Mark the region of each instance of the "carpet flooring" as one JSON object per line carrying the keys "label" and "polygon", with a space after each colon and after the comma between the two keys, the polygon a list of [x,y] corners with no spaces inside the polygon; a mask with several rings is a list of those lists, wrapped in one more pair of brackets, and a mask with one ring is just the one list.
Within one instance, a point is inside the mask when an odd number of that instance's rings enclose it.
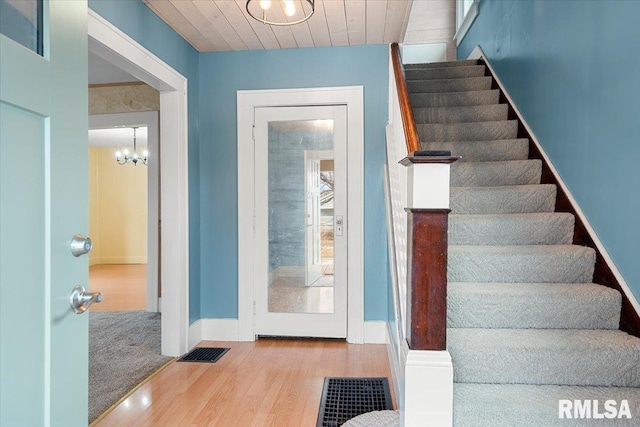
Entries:
{"label": "carpet flooring", "polygon": [[160,314],[143,311],[130,311],[128,312],[90,312],[89,325],[89,423],[93,421],[134,387],[172,358],[160,355],[161,343],[161,333]]}

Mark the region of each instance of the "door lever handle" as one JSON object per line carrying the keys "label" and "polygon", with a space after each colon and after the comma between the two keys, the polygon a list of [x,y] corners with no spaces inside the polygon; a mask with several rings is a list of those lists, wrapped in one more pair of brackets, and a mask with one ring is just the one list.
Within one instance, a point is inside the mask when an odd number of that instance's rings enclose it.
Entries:
{"label": "door lever handle", "polygon": [[85,312],[94,302],[97,303],[101,302],[102,298],[102,292],[96,292],[92,293],[90,292],[86,292],[84,287],[80,285],[76,285],[73,290],[70,296],[70,304],[72,308],[76,314],[81,314]]}

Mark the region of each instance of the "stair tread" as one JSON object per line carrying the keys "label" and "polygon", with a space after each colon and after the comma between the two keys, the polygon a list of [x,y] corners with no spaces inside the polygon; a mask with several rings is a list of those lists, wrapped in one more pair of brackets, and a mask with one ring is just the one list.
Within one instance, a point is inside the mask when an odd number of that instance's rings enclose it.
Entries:
{"label": "stair tread", "polygon": [[[503,384],[484,384],[454,383],[454,426],[459,427],[489,426],[496,427],[530,426],[561,427],[569,425],[594,426],[616,426],[620,427],[637,425],[636,417],[640,414],[640,388],[551,385]],[[622,400],[626,400],[630,407],[632,419],[585,419],[578,421],[559,418],[558,408],[560,399],[577,400],[587,400],[598,399],[601,411],[606,400],[616,400],[618,409]]]}
{"label": "stair tread", "polygon": [[454,362],[454,375],[457,382],[475,382],[611,386],[640,386],[640,339],[619,330],[569,329],[495,329],[473,328],[448,328],[447,333],[447,347],[451,354]]}
{"label": "stair tread", "polygon": [[[551,349],[561,351],[577,351],[581,349],[586,351],[597,349],[625,349],[635,353],[640,357],[640,339],[620,330],[580,329],[489,329],[479,328],[448,328],[448,342],[451,346],[450,350],[457,350],[462,347],[468,348],[472,347],[493,353],[518,348],[531,352],[543,349]],[[640,364],[636,367],[640,372]]]}

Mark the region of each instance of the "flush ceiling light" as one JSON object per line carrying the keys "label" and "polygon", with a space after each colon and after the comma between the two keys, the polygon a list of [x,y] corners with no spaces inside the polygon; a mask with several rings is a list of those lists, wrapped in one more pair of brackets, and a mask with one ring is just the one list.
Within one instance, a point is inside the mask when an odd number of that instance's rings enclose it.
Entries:
{"label": "flush ceiling light", "polygon": [[[314,14],[314,0],[247,0],[246,7],[247,13],[253,18],[262,23],[277,26],[286,26],[295,25],[306,21]],[[296,9],[296,3],[302,4],[300,13]],[[289,18],[301,17],[301,19],[286,21]],[[278,10],[274,10],[271,8],[282,8],[283,14]],[[305,8],[305,2],[310,6]],[[270,17],[266,16],[269,12]]]}

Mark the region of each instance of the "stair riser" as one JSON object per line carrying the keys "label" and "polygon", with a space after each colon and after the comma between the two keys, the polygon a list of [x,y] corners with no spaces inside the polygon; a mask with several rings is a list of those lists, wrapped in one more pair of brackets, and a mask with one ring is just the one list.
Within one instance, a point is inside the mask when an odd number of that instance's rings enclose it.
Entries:
{"label": "stair riser", "polygon": [[[463,384],[455,383],[454,388],[454,427],[477,427],[481,426],[502,427],[617,427],[637,427],[637,414],[640,414],[640,389],[632,388],[583,387],[571,386],[545,386],[510,384]],[[575,401],[598,401],[600,414],[605,412],[604,404],[608,399],[616,402],[616,408],[620,408],[622,401],[626,400],[629,406],[632,418],[610,419],[587,419],[571,420],[559,417],[559,400],[569,400],[575,406]]]}
{"label": "stair riser", "polygon": [[497,104],[495,105],[448,108],[415,108],[413,111],[416,124],[460,123],[471,122],[496,121],[503,121],[508,119],[508,106],[505,104]]}
{"label": "stair riser", "polygon": [[485,66],[481,65],[477,65],[475,66],[438,68],[428,69],[409,69],[405,71],[405,76],[407,80],[417,80],[440,79],[471,78],[469,77],[481,77],[485,76]]}
{"label": "stair riser", "polygon": [[481,215],[449,215],[448,241],[449,245],[548,245],[571,244],[573,239],[574,227],[574,218],[572,214],[557,213],[535,214]]}
{"label": "stair riser", "polygon": [[449,282],[488,282],[527,283],[587,283],[592,281],[595,261],[595,253],[591,248],[577,247],[570,251],[560,251],[567,246],[556,245],[544,251],[527,253],[503,251],[488,252],[477,246],[449,246],[447,275]]}
{"label": "stair riser", "polygon": [[513,139],[515,140],[471,141],[437,142],[425,143],[421,145],[424,150],[447,150],[451,151],[452,155],[463,157],[455,163],[470,162],[497,161],[510,160],[523,160],[528,158],[529,147],[529,143],[528,139]]}
{"label": "stair riser", "polygon": [[410,93],[432,93],[455,92],[475,91],[490,90],[492,85],[492,77],[471,77],[473,78],[457,79],[435,80],[411,80],[407,81],[407,87]]}
{"label": "stair riser", "polygon": [[506,354],[502,351],[486,352],[479,358],[467,351],[449,350],[457,368],[454,371],[454,382],[470,383],[541,384],[592,386],[640,387],[640,376],[637,349],[610,348],[590,351],[588,355],[584,354],[585,348],[575,349],[567,348],[560,352],[539,352],[523,348],[516,353]]}
{"label": "stair riser", "polygon": [[410,101],[413,108],[455,107],[466,106],[499,104],[499,90],[491,90],[489,91],[460,92],[442,93],[435,93],[437,94],[426,93],[410,94]]}
{"label": "stair riser", "polygon": [[514,119],[509,121],[484,122],[474,123],[444,124],[418,124],[417,127],[420,141],[424,142],[443,141],[441,142],[494,140],[505,139],[516,139],[518,130],[517,123]]}
{"label": "stair riser", "polygon": [[552,185],[536,185],[534,186],[494,187],[455,187],[450,189],[450,207],[453,214],[493,214],[547,212],[551,212],[555,209],[556,195],[556,187]]}
{"label": "stair riser", "polygon": [[447,296],[448,308],[447,327],[452,328],[473,328],[566,329],[607,329],[614,330],[619,327],[621,304],[621,297],[618,292],[600,285],[586,284],[523,284],[449,283]]}
{"label": "stair riser", "polygon": [[451,168],[451,176],[450,185],[454,187],[476,187],[499,186],[528,185],[539,184],[542,170],[542,165],[540,160],[521,160],[523,161],[499,162],[459,163],[454,163]]}
{"label": "stair riser", "polygon": [[618,330],[532,329],[468,329],[448,328],[447,333],[447,347],[454,362],[454,381],[469,383],[523,384],[640,387],[640,340]]}

